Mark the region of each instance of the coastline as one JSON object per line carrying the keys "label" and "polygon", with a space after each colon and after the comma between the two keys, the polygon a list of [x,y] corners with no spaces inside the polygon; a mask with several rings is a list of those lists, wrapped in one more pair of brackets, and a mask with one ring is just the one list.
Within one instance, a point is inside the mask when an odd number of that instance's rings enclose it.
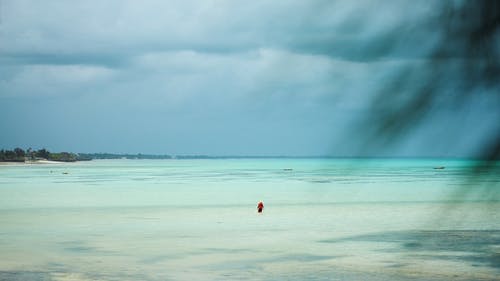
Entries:
{"label": "coastline", "polygon": [[44,164],[60,164],[69,163],[67,162],[60,161],[42,160],[35,160],[31,161],[23,161],[25,162],[19,161],[0,161],[0,166],[17,166],[30,165],[35,164],[33,165]]}
{"label": "coastline", "polygon": [[24,162],[18,162],[4,161],[0,161],[0,166],[18,166],[23,165],[26,163]]}

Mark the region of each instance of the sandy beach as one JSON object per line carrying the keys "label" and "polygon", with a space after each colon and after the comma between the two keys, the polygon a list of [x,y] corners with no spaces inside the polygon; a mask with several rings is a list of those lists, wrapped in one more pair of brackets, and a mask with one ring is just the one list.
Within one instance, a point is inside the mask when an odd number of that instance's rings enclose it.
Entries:
{"label": "sandy beach", "polygon": [[70,163],[68,162],[55,161],[45,160],[34,160],[32,161],[16,162],[0,161],[0,165],[9,166],[30,165],[43,164],[61,164]]}
{"label": "sandy beach", "polygon": [[0,166],[15,165],[22,165],[26,163],[22,162],[6,162],[0,161]]}

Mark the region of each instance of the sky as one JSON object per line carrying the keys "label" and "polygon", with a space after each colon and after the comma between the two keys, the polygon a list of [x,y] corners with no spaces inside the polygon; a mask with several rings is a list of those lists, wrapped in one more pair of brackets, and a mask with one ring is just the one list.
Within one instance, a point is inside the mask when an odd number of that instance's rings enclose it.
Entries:
{"label": "sky", "polygon": [[[385,146],[370,146],[372,140],[358,120],[370,120],[375,96],[406,67],[414,67],[422,73],[430,72],[429,55],[443,37],[431,23],[439,16],[439,1],[223,1],[46,1],[0,0],[0,148],[46,148],[51,151],[211,155],[315,156],[465,156],[475,154],[500,118],[498,96],[480,92],[464,105],[438,107],[434,114],[395,142]],[[447,60],[445,68],[451,70],[444,80],[448,90],[461,78],[453,72],[453,62]],[[395,92],[383,104],[394,107],[405,92]],[[425,77],[408,79],[415,87],[425,82]]]}

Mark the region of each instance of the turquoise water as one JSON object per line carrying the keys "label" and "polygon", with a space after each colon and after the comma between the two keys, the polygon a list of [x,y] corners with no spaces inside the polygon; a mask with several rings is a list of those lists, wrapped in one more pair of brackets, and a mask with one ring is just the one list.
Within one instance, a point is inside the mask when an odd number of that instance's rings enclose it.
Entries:
{"label": "turquoise water", "polygon": [[[107,160],[62,164],[0,166],[0,280],[295,280],[497,280],[500,273],[500,198],[499,194],[500,173],[490,170],[475,178],[470,172],[473,162],[461,160],[363,159],[211,159],[207,160]],[[258,200],[264,200],[264,214],[258,215],[255,209]],[[433,169],[444,165],[446,169]]]}

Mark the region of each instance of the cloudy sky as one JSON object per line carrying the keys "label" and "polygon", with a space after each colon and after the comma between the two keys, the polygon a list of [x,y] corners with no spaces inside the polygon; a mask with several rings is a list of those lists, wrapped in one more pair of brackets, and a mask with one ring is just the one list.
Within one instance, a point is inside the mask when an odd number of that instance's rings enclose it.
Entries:
{"label": "cloudy sky", "polygon": [[[380,148],[364,149],[367,136],[357,120],[370,117],[370,108],[379,89],[405,67],[416,66],[425,73],[429,54],[442,37],[430,23],[438,16],[436,1],[122,1],[42,1],[0,0],[0,148],[46,148],[52,151],[224,155],[357,155],[362,151],[368,155],[459,156],[473,153],[479,144],[479,139],[499,118],[498,109],[486,98],[477,98],[465,108],[442,108],[425,124],[408,133],[407,137],[380,152]],[[453,85],[455,77],[449,76],[446,83]],[[420,79],[412,79],[414,84],[425,83]],[[395,97],[405,94],[394,92]],[[387,99],[388,107],[394,102]]]}

